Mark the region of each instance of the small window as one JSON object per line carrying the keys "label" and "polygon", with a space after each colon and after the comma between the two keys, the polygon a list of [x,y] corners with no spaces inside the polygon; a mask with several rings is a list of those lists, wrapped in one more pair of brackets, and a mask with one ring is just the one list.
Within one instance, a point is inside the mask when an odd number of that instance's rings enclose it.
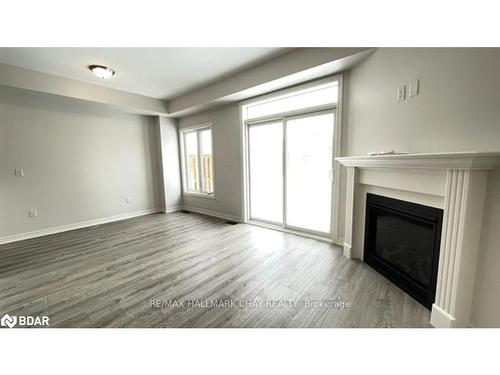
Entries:
{"label": "small window", "polygon": [[214,196],[213,150],[212,137],[212,129],[211,125],[204,125],[194,129],[182,130],[181,137],[183,154],[184,174],[184,189],[185,193],[189,193],[201,195]]}

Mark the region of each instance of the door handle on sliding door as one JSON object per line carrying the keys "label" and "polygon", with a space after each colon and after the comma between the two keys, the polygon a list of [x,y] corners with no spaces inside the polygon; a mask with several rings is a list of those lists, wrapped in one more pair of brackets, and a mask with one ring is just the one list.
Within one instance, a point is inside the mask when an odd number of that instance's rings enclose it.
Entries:
{"label": "door handle on sliding door", "polygon": [[332,168],[329,172],[329,178],[332,183],[334,182],[334,180],[335,174],[333,169]]}

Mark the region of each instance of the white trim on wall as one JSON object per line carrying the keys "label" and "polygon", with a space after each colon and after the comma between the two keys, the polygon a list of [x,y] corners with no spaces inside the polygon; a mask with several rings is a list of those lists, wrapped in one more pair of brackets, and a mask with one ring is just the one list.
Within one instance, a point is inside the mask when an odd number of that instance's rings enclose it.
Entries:
{"label": "white trim on wall", "polygon": [[240,161],[241,165],[240,184],[242,195],[241,206],[242,218],[243,222],[247,223],[249,219],[249,200],[248,198],[249,194],[247,186],[248,164],[248,141],[247,126],[245,123],[245,119],[244,112],[243,108],[246,102],[241,102],[239,105],[239,114],[240,143]]}
{"label": "white trim on wall", "polygon": [[[0,244],[3,244],[20,241],[28,239],[40,237],[63,232],[79,229],[112,222],[119,221],[141,216],[162,212],[164,212],[165,208],[156,208],[145,210],[122,214],[112,216],[103,218],[89,220],[81,222],[65,225],[29,232],[8,236],[0,237]],[[170,209],[166,212],[171,212],[174,210]]]}
{"label": "white trim on wall", "polygon": [[335,135],[334,154],[334,165],[333,164],[334,172],[333,194],[332,205],[331,235],[333,243],[342,246],[343,244],[343,238],[339,238],[340,224],[340,195],[341,173],[341,165],[335,158],[342,156],[342,120],[343,114],[342,110],[343,104],[343,75],[341,74],[336,76],[338,83],[338,97],[335,118],[335,126],[334,131]]}

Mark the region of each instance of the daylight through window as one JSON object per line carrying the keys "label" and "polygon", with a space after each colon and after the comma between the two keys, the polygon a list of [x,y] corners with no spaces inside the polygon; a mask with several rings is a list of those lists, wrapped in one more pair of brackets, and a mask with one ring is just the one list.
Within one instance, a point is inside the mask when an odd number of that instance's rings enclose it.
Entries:
{"label": "daylight through window", "polygon": [[184,179],[185,192],[206,195],[214,195],[214,189],[213,157],[212,142],[212,131],[211,126],[204,126],[199,128],[186,130],[181,132],[183,145]]}

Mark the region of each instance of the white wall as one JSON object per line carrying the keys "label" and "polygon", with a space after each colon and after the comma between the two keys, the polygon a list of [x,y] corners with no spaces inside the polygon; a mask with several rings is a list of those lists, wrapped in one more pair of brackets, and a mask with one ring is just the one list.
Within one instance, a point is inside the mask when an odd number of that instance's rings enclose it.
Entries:
{"label": "white wall", "polygon": [[[344,117],[345,155],[364,155],[370,151],[393,149],[410,152],[430,152],[476,150],[485,151],[500,151],[500,75],[497,70],[500,65],[500,49],[379,49],[364,62],[346,75],[345,84],[347,88],[344,103]],[[472,323],[478,326],[500,326],[500,169],[490,173],[481,247],[481,252],[475,286],[475,298]],[[416,78],[420,79],[421,94],[400,103],[396,102],[396,88]]]}
{"label": "white wall", "polygon": [[[0,86],[0,237],[8,236],[101,218],[157,208],[163,205],[158,178],[157,120],[152,117],[126,114],[107,106],[46,94]],[[25,177],[20,178],[14,176],[14,168],[24,168]],[[37,208],[38,218],[28,218],[28,208]],[[125,196],[130,196],[133,201],[129,204],[125,204]]]}
{"label": "white wall", "polygon": [[160,134],[162,153],[162,170],[163,182],[162,186],[165,191],[164,195],[166,198],[166,212],[180,208],[183,204],[182,193],[181,175],[179,153],[177,120],[172,118],[159,117]]}
{"label": "white wall", "polygon": [[179,119],[179,129],[209,122],[212,122],[213,126],[214,158],[215,182],[215,199],[184,195],[184,204],[189,207],[195,207],[201,209],[223,214],[231,218],[238,219],[242,218],[242,203],[243,196],[241,188],[241,153],[239,115],[239,105],[234,104],[217,109],[216,111],[206,112]]}

